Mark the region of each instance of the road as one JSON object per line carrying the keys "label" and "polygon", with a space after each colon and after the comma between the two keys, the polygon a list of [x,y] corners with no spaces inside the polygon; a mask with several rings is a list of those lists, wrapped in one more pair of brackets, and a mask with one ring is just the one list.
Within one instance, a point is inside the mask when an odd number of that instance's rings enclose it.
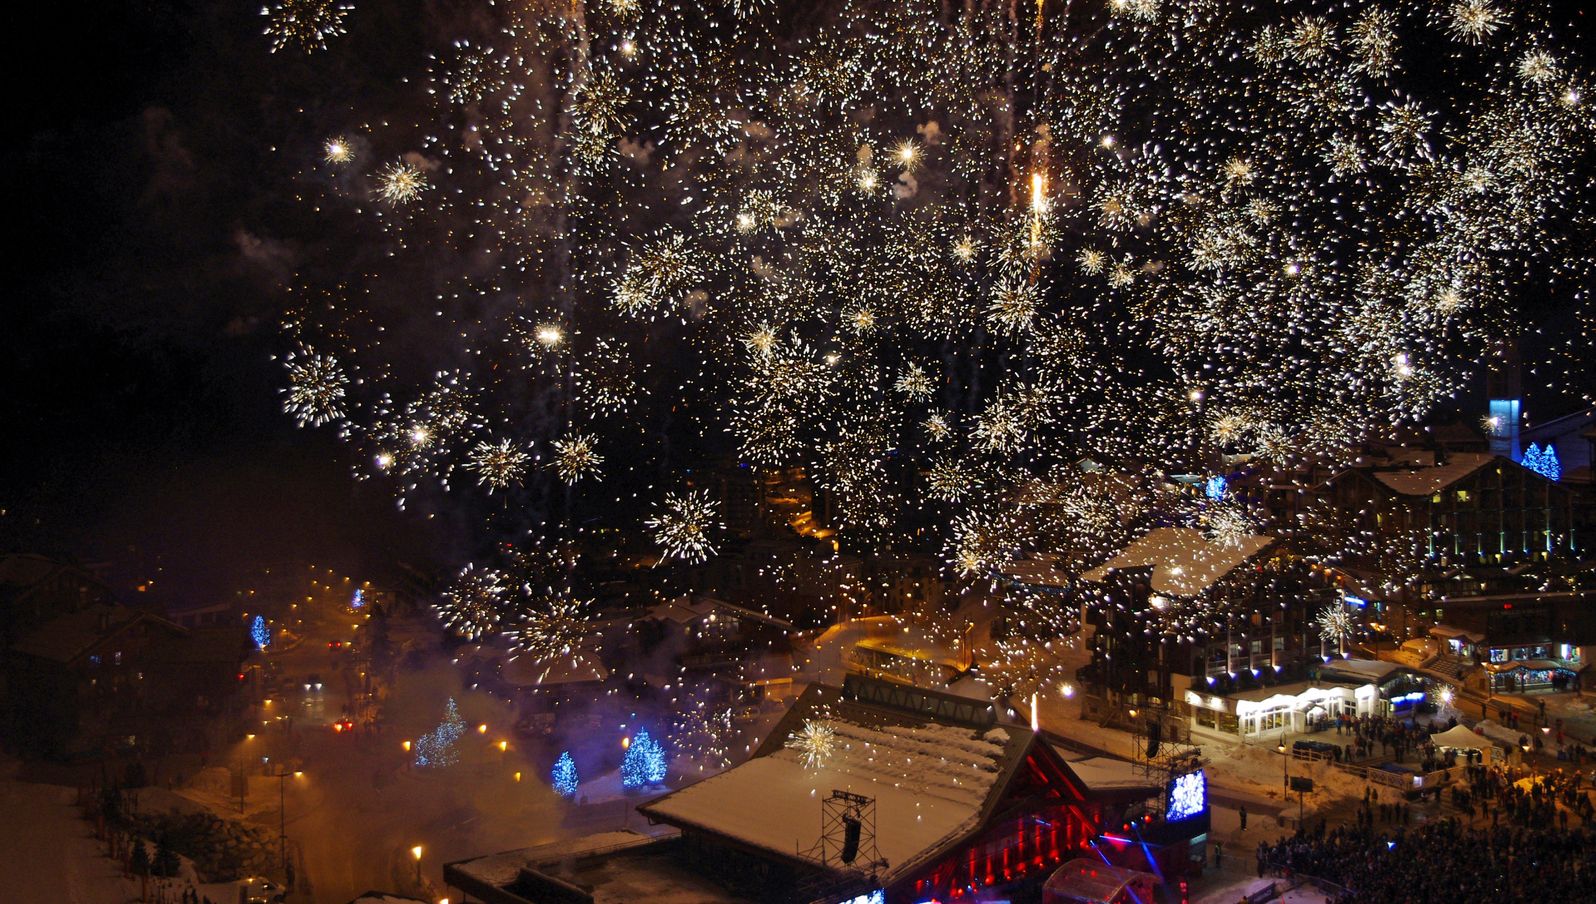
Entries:
{"label": "road", "polygon": [[[429,624],[394,624],[395,641],[416,649],[386,688],[377,730],[334,731],[330,725],[346,712],[354,713],[362,663],[350,654],[329,652],[327,642],[359,635],[346,611],[305,618],[303,640],[290,650],[274,654],[286,691],[259,710],[264,724],[260,734],[235,753],[259,764],[259,756],[273,757],[266,767],[285,762],[303,775],[283,780],[287,836],[302,854],[302,878],[312,891],[298,900],[343,902],[371,889],[441,897],[443,864],[452,860],[559,839],[564,802],[549,789],[537,764],[541,753],[512,735],[506,703],[463,687]],[[459,763],[435,769],[417,769],[402,744],[438,726],[452,697],[469,727],[457,745]],[[256,775],[251,781],[250,821],[278,832],[278,781]],[[322,679],[321,693],[304,693],[304,679],[313,673]],[[420,885],[412,847],[421,846]]]}

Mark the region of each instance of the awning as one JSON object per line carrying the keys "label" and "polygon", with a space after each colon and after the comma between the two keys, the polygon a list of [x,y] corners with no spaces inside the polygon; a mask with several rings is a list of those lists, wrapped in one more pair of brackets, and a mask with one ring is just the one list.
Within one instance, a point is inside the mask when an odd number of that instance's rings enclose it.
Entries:
{"label": "awning", "polygon": [[1501,673],[1520,669],[1574,671],[1567,666],[1551,660],[1543,659],[1531,659],[1505,663],[1485,663],[1486,669],[1494,673]]}

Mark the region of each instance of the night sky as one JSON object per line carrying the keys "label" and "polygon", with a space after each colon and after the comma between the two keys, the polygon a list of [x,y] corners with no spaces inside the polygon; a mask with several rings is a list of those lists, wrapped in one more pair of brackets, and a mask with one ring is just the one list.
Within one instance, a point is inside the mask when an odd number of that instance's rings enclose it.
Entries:
{"label": "night sky", "polygon": [[[346,105],[353,96],[382,99],[398,82],[369,61],[390,57],[408,67],[421,55],[406,24],[421,28],[418,4],[394,3],[385,12],[382,34],[362,28],[345,56],[270,55],[260,29],[259,6],[237,1],[214,3],[135,2],[38,7],[56,20],[11,36],[30,43],[47,34],[71,35],[10,54],[31,61],[31,89],[15,92],[22,126],[6,151],[20,241],[13,237],[11,290],[0,347],[6,392],[1,396],[0,547],[115,562],[111,575],[124,585],[164,564],[167,592],[194,595],[228,591],[251,564],[299,558],[352,570],[396,557],[415,561],[415,525],[401,520],[385,490],[349,480],[344,449],[329,433],[297,430],[280,409],[277,323],[283,283],[300,251],[280,236],[297,234],[290,181],[295,169],[273,145],[314,127],[315,111],[300,112],[305,98]],[[361,35],[387,44],[385,52],[361,53]]]}
{"label": "night sky", "polygon": [[[0,394],[0,547],[112,562],[117,580],[147,579],[158,565],[171,592],[199,595],[230,590],[242,568],[277,559],[307,559],[353,571],[397,558],[427,567],[428,534],[448,540],[450,531],[399,516],[383,487],[358,485],[348,478],[347,451],[326,431],[298,431],[280,409],[281,369],[270,357],[285,347],[277,327],[284,281],[307,254],[291,237],[327,234],[304,226],[312,211],[294,200],[293,181],[303,163],[280,149],[314,146],[328,122],[349,122],[353,111],[395,112],[418,107],[418,87],[403,80],[421,71],[427,50],[471,14],[470,3],[358,3],[349,30],[324,54],[268,53],[257,4],[137,2],[30,5],[47,21],[11,31],[8,59],[28,62],[11,97],[15,136],[4,151],[13,201],[12,278],[0,344],[5,392]],[[1569,19],[1584,20],[1585,3],[1564,3]]]}

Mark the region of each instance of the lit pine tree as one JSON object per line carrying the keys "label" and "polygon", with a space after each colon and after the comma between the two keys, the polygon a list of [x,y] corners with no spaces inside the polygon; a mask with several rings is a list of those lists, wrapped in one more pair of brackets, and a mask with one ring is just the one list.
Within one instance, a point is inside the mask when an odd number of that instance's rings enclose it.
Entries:
{"label": "lit pine tree", "polygon": [[1539,472],[1548,479],[1552,481],[1560,481],[1561,475],[1561,465],[1554,447],[1550,443],[1543,449],[1541,462],[1542,466]]}
{"label": "lit pine tree", "polygon": [[552,776],[552,784],[555,791],[566,797],[574,797],[579,785],[579,779],[574,760],[569,751],[564,751],[560,755],[553,769]]}
{"label": "lit pine tree", "polygon": [[662,783],[667,771],[667,761],[663,747],[644,729],[640,729],[628,748],[620,769],[623,788],[633,788]]}
{"label": "lit pine tree", "polygon": [[1542,473],[1543,461],[1542,453],[1537,443],[1531,443],[1528,448],[1524,453],[1521,459],[1522,466],[1537,473]]}
{"label": "lit pine tree", "polygon": [[422,767],[451,765],[458,761],[457,741],[463,736],[466,727],[454,699],[447,700],[445,718],[435,729],[421,736],[415,744],[415,766]]}
{"label": "lit pine tree", "polygon": [[256,615],[252,622],[250,632],[251,638],[258,649],[265,649],[271,642],[271,631],[263,615]]}

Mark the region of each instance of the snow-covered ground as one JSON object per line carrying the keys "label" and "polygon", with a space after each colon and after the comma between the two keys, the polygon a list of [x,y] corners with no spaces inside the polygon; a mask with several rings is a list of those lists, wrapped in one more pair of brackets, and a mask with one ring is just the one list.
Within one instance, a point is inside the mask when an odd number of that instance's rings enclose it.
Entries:
{"label": "snow-covered ground", "polygon": [[54,902],[58,904],[125,904],[136,899],[139,891],[138,881],[123,877],[120,865],[105,857],[90,825],[82,820],[75,804],[76,790],[61,786],[20,782],[8,776],[0,780],[0,811],[7,815],[0,822],[0,900],[8,902]]}

